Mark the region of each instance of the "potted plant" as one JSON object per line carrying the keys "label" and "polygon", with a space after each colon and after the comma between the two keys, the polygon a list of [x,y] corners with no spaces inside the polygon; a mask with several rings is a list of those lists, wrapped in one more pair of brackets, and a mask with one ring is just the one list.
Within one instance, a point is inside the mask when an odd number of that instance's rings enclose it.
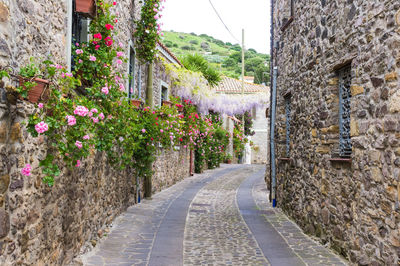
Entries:
{"label": "potted plant", "polygon": [[225,157],[225,161],[227,164],[231,164],[232,162],[232,155],[231,154],[227,154]]}
{"label": "potted plant", "polygon": [[95,0],[75,0],[75,12],[81,13],[81,14],[85,16],[94,17],[96,9],[95,2]]}
{"label": "potted plant", "polygon": [[39,75],[41,71],[38,66],[34,63],[31,58],[31,63],[24,67],[20,68],[19,79],[19,87],[17,87],[17,91],[21,96],[23,98],[28,99],[31,103],[36,103],[40,100],[46,101],[48,94],[46,90],[49,84],[49,81],[41,78]]}
{"label": "potted plant", "polygon": [[172,102],[171,101],[163,100],[162,103],[163,106],[171,107],[172,106]]}
{"label": "potted plant", "polygon": [[130,101],[133,107],[134,106],[136,108],[140,107],[142,105],[142,101],[137,94],[133,94],[132,96],[131,94],[131,98]]}

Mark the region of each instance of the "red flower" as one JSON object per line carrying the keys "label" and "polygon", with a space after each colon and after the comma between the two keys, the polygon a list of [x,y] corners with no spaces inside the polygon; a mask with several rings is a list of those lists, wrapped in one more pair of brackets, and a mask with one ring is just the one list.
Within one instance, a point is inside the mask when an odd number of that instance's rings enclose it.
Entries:
{"label": "red flower", "polygon": [[94,34],[93,36],[95,39],[99,39],[100,41],[102,38],[102,37],[101,33],[96,33],[98,34]]}
{"label": "red flower", "polygon": [[113,43],[113,41],[110,36],[109,36],[105,38],[105,43],[108,47],[112,45]]}
{"label": "red flower", "polygon": [[100,45],[96,45],[95,48],[95,50],[98,50],[100,47]]}
{"label": "red flower", "polygon": [[114,6],[117,5],[117,2],[114,1],[113,4]]}
{"label": "red flower", "polygon": [[182,143],[183,139],[182,138],[179,139]]}
{"label": "red flower", "polygon": [[114,29],[114,26],[110,24],[106,24],[105,26],[107,30]]}
{"label": "red flower", "polygon": [[117,23],[118,21],[118,19],[115,19],[114,22]]}

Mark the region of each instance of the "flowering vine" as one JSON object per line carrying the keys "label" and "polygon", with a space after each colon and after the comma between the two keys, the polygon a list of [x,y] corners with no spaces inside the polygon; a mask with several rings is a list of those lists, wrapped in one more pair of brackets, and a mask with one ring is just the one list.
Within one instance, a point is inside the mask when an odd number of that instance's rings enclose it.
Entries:
{"label": "flowering vine", "polygon": [[135,22],[136,29],[134,34],[135,40],[136,51],[139,59],[143,63],[148,62],[152,62],[155,58],[157,42],[158,42],[163,34],[161,31],[161,25],[158,21],[162,16],[161,12],[164,8],[161,3],[166,1],[164,0],[146,0],[143,4],[141,11],[141,18]]}

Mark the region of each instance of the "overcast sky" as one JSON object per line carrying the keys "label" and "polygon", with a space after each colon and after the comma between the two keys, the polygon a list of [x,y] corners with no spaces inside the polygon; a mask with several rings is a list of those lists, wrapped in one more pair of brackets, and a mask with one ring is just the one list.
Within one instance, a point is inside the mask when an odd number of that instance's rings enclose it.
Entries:
{"label": "overcast sky", "polygon": [[[241,42],[241,32],[243,27],[245,31],[245,45],[246,49],[253,48],[262,53],[269,53],[269,43],[270,5],[269,0],[211,0],[220,15],[227,26],[236,38]],[[167,0],[164,4],[165,8],[162,14],[163,30],[173,30],[179,32],[202,34],[203,33],[210,35],[225,42],[238,43],[228,32],[215,13],[209,1],[210,0]]]}

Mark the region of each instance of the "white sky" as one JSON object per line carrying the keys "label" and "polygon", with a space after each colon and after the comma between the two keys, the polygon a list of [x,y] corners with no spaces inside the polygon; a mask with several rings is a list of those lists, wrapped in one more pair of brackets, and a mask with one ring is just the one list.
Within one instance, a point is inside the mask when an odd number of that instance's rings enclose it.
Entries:
{"label": "white sky", "polygon": [[[263,53],[269,53],[270,23],[270,0],[211,0],[223,20],[236,38],[241,42],[241,38],[242,27],[245,31],[245,45],[246,49],[251,48]],[[165,8],[162,14],[163,16],[161,20],[164,24],[162,30],[173,30],[179,32],[202,34],[203,33],[226,42],[239,43],[231,36],[217,16],[208,0],[166,0],[164,4]]]}

